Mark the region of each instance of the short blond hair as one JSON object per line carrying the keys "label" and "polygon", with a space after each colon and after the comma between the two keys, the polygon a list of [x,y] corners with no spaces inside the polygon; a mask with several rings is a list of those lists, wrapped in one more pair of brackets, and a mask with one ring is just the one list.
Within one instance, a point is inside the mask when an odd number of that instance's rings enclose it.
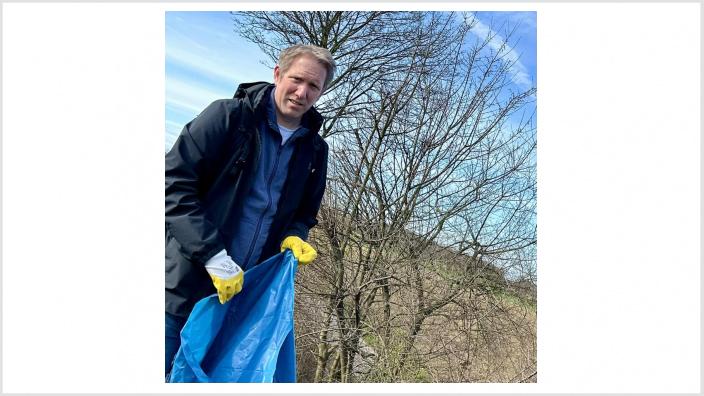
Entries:
{"label": "short blond hair", "polygon": [[287,48],[281,51],[278,61],[279,67],[282,73],[286,72],[297,57],[304,55],[310,55],[316,59],[318,63],[325,67],[326,71],[326,77],[323,88],[323,91],[325,91],[334,77],[336,68],[336,64],[330,52],[325,48],[313,45],[302,45],[298,44]]}

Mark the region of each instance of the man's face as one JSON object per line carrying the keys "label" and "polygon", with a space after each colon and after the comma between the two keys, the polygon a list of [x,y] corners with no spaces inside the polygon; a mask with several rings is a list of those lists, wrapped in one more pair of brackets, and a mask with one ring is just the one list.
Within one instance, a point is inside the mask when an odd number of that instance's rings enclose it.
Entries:
{"label": "man's face", "polygon": [[274,68],[274,78],[276,87],[275,100],[278,122],[288,127],[295,127],[299,125],[302,115],[314,105],[321,95],[326,75],[326,69],[311,56],[307,55],[302,55],[294,59],[287,71],[282,72],[278,65]]}

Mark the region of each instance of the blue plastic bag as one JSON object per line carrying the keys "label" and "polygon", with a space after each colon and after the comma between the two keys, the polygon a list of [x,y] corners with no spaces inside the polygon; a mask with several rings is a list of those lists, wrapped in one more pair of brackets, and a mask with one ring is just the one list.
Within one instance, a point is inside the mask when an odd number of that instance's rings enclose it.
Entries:
{"label": "blue plastic bag", "polygon": [[202,299],[194,307],[181,333],[181,345],[175,356],[169,382],[296,382],[296,365],[293,326],[294,278],[297,268],[297,262],[289,249],[244,272],[244,289],[225,304],[219,304],[217,293]]}

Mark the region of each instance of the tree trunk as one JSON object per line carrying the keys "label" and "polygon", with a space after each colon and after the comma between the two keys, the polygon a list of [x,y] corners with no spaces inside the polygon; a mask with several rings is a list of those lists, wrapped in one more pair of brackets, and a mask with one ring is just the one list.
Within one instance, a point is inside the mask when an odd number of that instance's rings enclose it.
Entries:
{"label": "tree trunk", "polygon": [[423,314],[419,314],[414,321],[413,325],[410,331],[409,336],[400,358],[398,367],[394,371],[394,377],[398,375],[404,367],[412,350],[414,346],[415,340],[421,329],[423,323],[427,316]]}
{"label": "tree trunk", "polygon": [[341,356],[340,358],[341,352],[338,348],[337,354],[333,360],[333,363],[330,369],[329,374],[328,382],[341,382],[340,364]]}
{"label": "tree trunk", "polygon": [[331,319],[332,315],[326,313],[326,318],[324,327],[320,334],[318,344],[318,351],[316,357],[316,368],[314,382],[317,383],[321,382],[329,359],[330,353],[328,345],[327,337],[329,329]]}
{"label": "tree trunk", "polygon": [[391,335],[391,315],[390,292],[390,287],[388,283],[388,279],[384,279],[382,288],[383,298],[383,305],[384,320],[383,324],[384,328],[383,330],[384,344],[388,346],[390,341]]}

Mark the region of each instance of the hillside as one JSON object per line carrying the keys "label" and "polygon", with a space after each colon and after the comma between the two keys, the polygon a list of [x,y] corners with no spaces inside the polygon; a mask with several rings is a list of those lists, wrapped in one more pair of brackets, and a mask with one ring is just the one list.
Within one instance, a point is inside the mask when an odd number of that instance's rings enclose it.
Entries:
{"label": "hillside", "polygon": [[[310,239],[319,249],[319,258],[310,266],[300,268],[296,281],[296,340],[299,382],[449,382],[535,382],[537,367],[537,314],[536,285],[528,280],[508,281],[500,269],[486,263],[476,262],[467,267],[467,259],[435,245],[431,250],[444,251],[433,259],[415,267],[402,260],[387,262],[393,281],[388,285],[389,295],[386,303],[381,292],[364,294],[369,286],[355,284],[356,258],[351,258],[344,268],[345,295],[337,296],[331,282],[342,277],[336,271],[325,245],[326,236],[316,229]],[[413,288],[414,274],[422,273],[423,289]],[[345,349],[353,349],[351,361],[345,361]],[[361,309],[366,298],[370,298],[366,309]],[[343,367],[351,367],[343,377]]]}

